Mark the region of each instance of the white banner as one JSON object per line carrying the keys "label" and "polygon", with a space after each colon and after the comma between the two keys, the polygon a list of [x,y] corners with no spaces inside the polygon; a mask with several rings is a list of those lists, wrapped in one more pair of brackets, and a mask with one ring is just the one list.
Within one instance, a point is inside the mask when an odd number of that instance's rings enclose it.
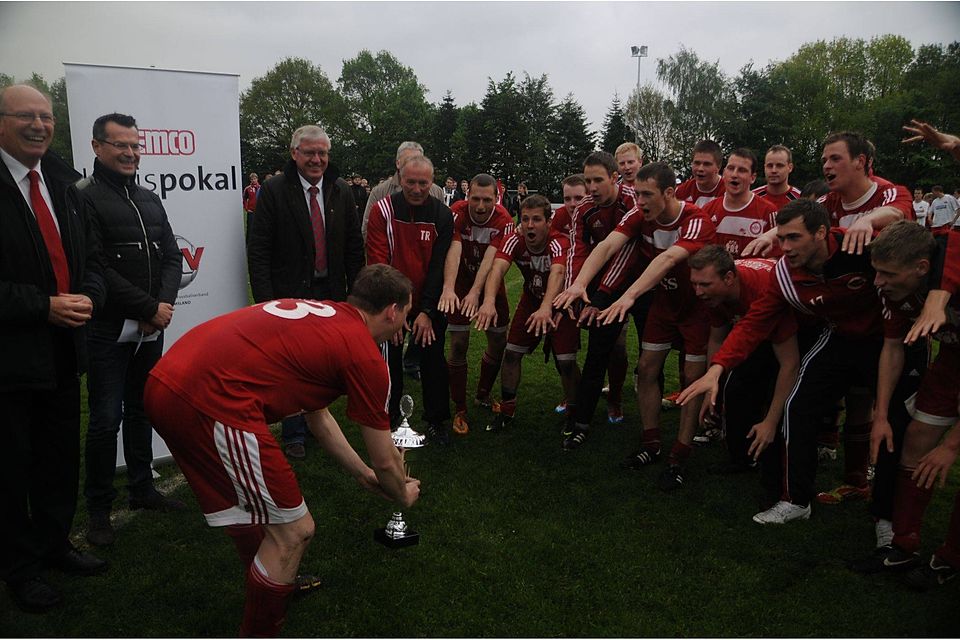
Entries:
{"label": "white banner", "polygon": [[[239,133],[239,75],[199,72],[65,63],[74,166],[85,175],[92,173],[94,158],[91,143],[93,122],[101,115],[115,112],[133,116],[137,121],[143,149],[137,179],[139,184],[160,196],[183,255],[183,272],[173,320],[165,335],[165,350],[191,328],[207,320],[248,304]],[[154,433],[154,454],[156,458],[170,456],[165,444]],[[118,447],[118,465],[123,465],[122,447]],[[210,354],[214,357],[228,357],[228,354]]]}

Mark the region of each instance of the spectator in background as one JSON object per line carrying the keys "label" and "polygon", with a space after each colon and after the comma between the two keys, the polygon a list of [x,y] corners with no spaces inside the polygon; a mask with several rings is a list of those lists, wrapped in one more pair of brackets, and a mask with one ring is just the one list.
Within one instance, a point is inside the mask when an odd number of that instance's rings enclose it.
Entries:
{"label": "spectator in background", "polygon": [[934,185],[931,190],[934,197],[929,209],[928,214],[930,221],[930,228],[934,231],[947,229],[954,224],[957,211],[960,207],[958,200],[951,195],[944,193],[944,188],[940,185]]}
{"label": "spectator in background", "polygon": [[356,212],[358,223],[362,221],[363,210],[365,210],[368,197],[368,190],[362,185],[363,180],[361,176],[355,173],[351,179],[351,189],[356,205]]}
{"label": "spectator in background", "polygon": [[250,182],[243,192],[243,205],[245,214],[246,229],[249,230],[252,215],[256,207],[256,201],[260,186],[257,173],[250,173],[249,178]]}
{"label": "spectator in background", "polygon": [[526,183],[520,182],[517,187],[517,193],[514,197],[510,199],[508,209],[512,217],[519,221],[521,202],[527,197],[528,193]]}
{"label": "spectator in background", "polygon": [[470,182],[466,180],[461,180],[460,185],[459,194],[454,202],[458,200],[466,200],[470,193]]}
{"label": "spectator in background", "polygon": [[912,205],[918,224],[927,227],[927,218],[929,210],[929,204],[923,198],[924,194],[922,188],[914,188],[914,197]]}
{"label": "spectator in background", "polygon": [[456,186],[456,182],[453,177],[448,176],[445,181],[445,185],[443,189],[443,201],[446,206],[450,207],[455,200],[456,192],[457,194]]}

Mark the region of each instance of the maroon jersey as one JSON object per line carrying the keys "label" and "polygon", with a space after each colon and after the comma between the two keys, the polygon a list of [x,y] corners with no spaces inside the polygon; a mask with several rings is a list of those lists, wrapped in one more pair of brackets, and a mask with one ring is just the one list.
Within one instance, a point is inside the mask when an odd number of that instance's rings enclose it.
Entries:
{"label": "maroon jersey", "polygon": [[486,250],[492,243],[498,246],[500,238],[512,234],[514,229],[514,220],[506,209],[497,205],[487,221],[482,225],[474,222],[469,213],[467,200],[462,200],[453,204],[451,210],[454,218],[453,239],[461,242],[462,248],[460,263],[455,288],[458,295],[465,295],[473,285],[478,270]]}
{"label": "maroon jersey", "polygon": [[775,206],[777,212],[789,202],[798,199],[801,194],[800,189],[791,186],[786,192],[779,194],[773,194],[769,193],[767,184],[753,189],[753,193],[765,199]]}
{"label": "maroon jersey", "polygon": [[204,414],[240,430],[255,430],[289,415],[325,408],[340,396],[347,395],[347,415],[358,423],[378,429],[389,429],[388,401],[390,385],[387,366],[359,311],[345,303],[284,299],[250,306],[210,320],[192,329],[176,342],[149,373]]}
{"label": "maroon jersey", "polygon": [[552,231],[568,235],[571,229],[572,223],[572,217],[570,212],[565,205],[562,205],[552,214],[550,226]]}
{"label": "maroon jersey", "polygon": [[251,212],[255,211],[256,207],[257,196],[259,188],[249,184],[243,191],[243,204],[245,211]]}
{"label": "maroon jersey", "polygon": [[542,251],[535,253],[530,250],[524,238],[516,233],[506,237],[498,251],[496,258],[515,263],[522,273],[524,280],[524,292],[542,302],[551,268],[555,264],[565,264],[569,248],[569,240],[561,234],[551,231]]}
{"label": "maroon jersey", "polygon": [[[692,255],[708,244],[712,244],[715,236],[715,227],[703,211],[694,205],[681,201],[679,214],[673,221],[663,224],[657,221],[646,221],[640,209],[634,209],[621,221],[616,230],[638,243],[638,252],[646,263],[674,245],[680,246]],[[689,279],[689,268],[685,260],[673,268],[661,281],[660,286],[677,301],[692,302],[695,298]],[[631,273],[627,264],[621,265],[614,259],[601,284],[601,290],[614,291],[624,286],[624,278],[638,277],[639,273]]]}
{"label": "maroon jersey", "polygon": [[[607,237],[617,226],[620,221],[627,213],[636,208],[634,190],[628,186],[619,183],[617,196],[612,204],[604,206],[598,204],[593,196],[588,195],[579,203],[572,217],[570,235],[570,249],[566,267],[565,286],[569,286],[577,276],[581,267],[594,246]],[[635,244],[627,243],[608,265],[620,260],[634,261]],[[592,284],[598,283],[602,277],[602,269]]]}
{"label": "maroon jersey", "polygon": [[906,188],[900,185],[895,185],[884,179],[875,176],[871,178],[872,185],[863,196],[853,203],[842,203],[839,192],[831,192],[817,200],[826,207],[829,212],[832,226],[847,228],[853,224],[857,219],[879,207],[891,206],[902,211],[905,220],[915,220],[912,203],[912,199]]}
{"label": "maroon jersey", "polygon": [[868,254],[852,255],[840,250],[844,229],[834,229],[827,236],[829,256],[820,274],[811,272],[804,267],[791,268],[784,257],[780,259],[771,273],[771,283],[764,295],[755,302],[726,338],[721,349],[713,358],[713,363],[723,365],[727,370],[739,364],[750,355],[760,342],[770,337],[783,310],[792,307],[801,322],[805,318],[820,324],[830,326],[839,335],[859,338],[882,337],[881,303],[873,283],[875,274]]}
{"label": "maroon jersey", "polygon": [[[761,197],[753,195],[745,206],[736,210],[727,209],[724,196],[710,202],[703,208],[704,212],[716,226],[716,238],[715,243],[725,247],[735,257],[739,257],[744,249],[751,241],[770,229],[775,228],[777,208],[773,204]],[[776,245],[777,253],[771,257],[779,257],[779,246]]]}
{"label": "maroon jersey", "polygon": [[680,184],[675,191],[675,197],[679,200],[696,205],[697,207],[702,208],[711,201],[724,195],[725,191],[725,182],[721,176],[716,186],[708,192],[701,191],[694,178],[692,178]]}
{"label": "maroon jersey", "polygon": [[374,204],[370,212],[366,242],[367,264],[387,264],[396,268],[409,278],[413,285],[413,302],[411,316],[423,311],[428,313],[435,310],[442,290],[444,262],[453,236],[453,220],[449,208],[432,196],[421,206],[409,206],[401,191],[382,199]]}
{"label": "maroon jersey", "polygon": [[[771,273],[776,265],[776,260],[752,258],[736,260],[735,263],[740,284],[740,295],[736,301],[719,305],[715,307],[707,307],[707,317],[711,327],[719,328],[735,323],[747,313],[752,305],[764,294],[771,283]],[[781,311],[779,321],[770,336],[770,341],[777,345],[795,334],[797,330],[796,320],[790,311],[785,308]]]}

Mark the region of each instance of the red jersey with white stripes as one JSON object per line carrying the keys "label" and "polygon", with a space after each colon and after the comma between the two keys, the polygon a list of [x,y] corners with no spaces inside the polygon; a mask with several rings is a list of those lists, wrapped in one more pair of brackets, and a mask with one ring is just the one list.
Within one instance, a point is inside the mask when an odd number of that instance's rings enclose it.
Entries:
{"label": "red jersey with white stripes", "polygon": [[[692,255],[708,244],[714,243],[715,227],[703,211],[691,203],[680,202],[680,211],[674,220],[664,224],[655,220],[647,221],[639,209],[634,209],[621,221],[616,230],[631,239],[637,241],[639,253],[647,263],[669,248],[676,245],[686,250]],[[689,302],[695,299],[689,277],[689,268],[685,260],[669,271],[661,281],[660,286],[674,297]],[[615,291],[632,283],[632,279],[639,277],[640,272],[632,271],[628,262],[618,262],[619,253],[611,262],[601,284],[601,290]]]}
{"label": "red jersey with white stripes", "polygon": [[779,194],[773,194],[769,193],[767,184],[753,189],[753,193],[765,199],[775,206],[777,212],[789,202],[800,198],[801,192],[798,188],[791,186],[786,192]]}
{"label": "red jersey with white stripes", "polygon": [[701,208],[713,200],[722,197],[725,192],[725,183],[721,175],[715,187],[709,191],[705,192],[701,191],[694,178],[689,179],[678,186],[675,191],[675,196],[678,200],[689,203]]}
{"label": "red jersey with white stripes", "polygon": [[[624,216],[636,207],[634,190],[628,186],[618,183],[618,195],[611,204],[604,206],[599,205],[591,194],[581,200],[573,214],[569,239],[571,248],[568,256],[566,268],[565,286],[569,286],[577,276],[581,267],[594,246],[603,240],[613,231]],[[633,260],[636,256],[630,256],[636,245],[625,245],[615,258],[629,259]],[[591,282],[591,287],[600,281],[603,271]]]}
{"label": "red jersey with white stripes", "polygon": [[238,429],[254,431],[289,415],[325,408],[342,395],[347,395],[347,416],[360,424],[379,429],[389,429],[388,402],[390,387],[387,365],[360,312],[349,304],[309,300],[281,299],[244,308],[210,320],[192,329],[172,345],[149,373],[206,415]]}
{"label": "red jersey with white stripes", "polygon": [[476,275],[485,252],[491,243],[499,243],[499,239],[514,233],[514,220],[507,210],[496,204],[493,212],[484,224],[476,224],[470,215],[468,201],[462,200],[452,204],[451,211],[454,218],[453,239],[461,242],[462,246],[461,256],[455,288],[458,295],[464,295],[473,286]]}
{"label": "red jersey with white stripes", "polygon": [[879,207],[891,206],[902,211],[905,220],[915,220],[911,196],[905,187],[893,184],[882,178],[872,175],[870,187],[862,197],[851,203],[842,203],[839,192],[831,192],[817,200],[826,207],[829,212],[832,226],[846,228],[852,225],[857,219]]}
{"label": "red jersey with white stripes", "polygon": [[735,326],[713,359],[713,363],[723,365],[727,370],[739,364],[750,355],[760,342],[770,337],[784,309],[792,308],[799,321],[806,319],[831,327],[837,335],[859,338],[882,337],[881,303],[873,283],[875,273],[871,265],[868,252],[862,255],[852,255],[840,250],[845,229],[833,229],[827,236],[828,256],[821,273],[813,273],[804,267],[792,268],[784,257],[778,260],[771,274],[771,283],[764,295],[751,305],[749,312]]}
{"label": "red jersey with white stripes", "polygon": [[413,284],[413,302],[411,316],[423,311],[435,310],[442,290],[444,262],[453,236],[453,219],[450,210],[439,200],[431,196],[421,206],[410,206],[400,191],[375,203],[370,212],[366,242],[367,264],[387,264],[396,268],[409,278]]}
{"label": "red jersey with white stripes", "polygon": [[569,248],[569,240],[559,233],[551,231],[543,250],[534,253],[528,246],[524,237],[517,234],[513,234],[505,238],[497,253],[496,258],[515,263],[522,273],[524,280],[524,292],[542,302],[551,268],[555,264],[565,264]]}
{"label": "red jersey with white stripes", "polygon": [[[748,311],[752,304],[760,298],[771,284],[771,274],[777,261],[769,259],[749,258],[734,261],[740,284],[740,294],[736,301],[723,303],[715,307],[705,306],[709,323],[713,327],[718,328],[737,323]],[[775,344],[781,343],[796,334],[797,324],[793,314],[789,309],[784,308],[780,314],[780,318],[769,339]]]}
{"label": "red jersey with white stripes", "polygon": [[[739,257],[747,244],[768,230],[776,227],[776,218],[777,208],[771,203],[758,195],[751,195],[749,202],[739,209],[734,210],[726,208],[725,197],[720,197],[710,202],[703,208],[704,212],[716,226],[716,239],[714,243],[723,246],[735,257]],[[777,252],[772,258],[779,257],[779,244],[775,248]]]}

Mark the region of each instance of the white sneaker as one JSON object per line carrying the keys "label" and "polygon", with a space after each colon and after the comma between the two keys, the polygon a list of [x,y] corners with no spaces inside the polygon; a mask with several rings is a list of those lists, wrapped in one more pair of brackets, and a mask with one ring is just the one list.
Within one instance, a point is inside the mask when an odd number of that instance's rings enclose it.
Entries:
{"label": "white sneaker", "polygon": [[757,514],[753,516],[753,521],[762,524],[784,524],[793,520],[803,519],[804,520],[809,519],[811,512],[811,506],[802,507],[792,503],[784,501],[779,501],[772,507],[766,511]]}

